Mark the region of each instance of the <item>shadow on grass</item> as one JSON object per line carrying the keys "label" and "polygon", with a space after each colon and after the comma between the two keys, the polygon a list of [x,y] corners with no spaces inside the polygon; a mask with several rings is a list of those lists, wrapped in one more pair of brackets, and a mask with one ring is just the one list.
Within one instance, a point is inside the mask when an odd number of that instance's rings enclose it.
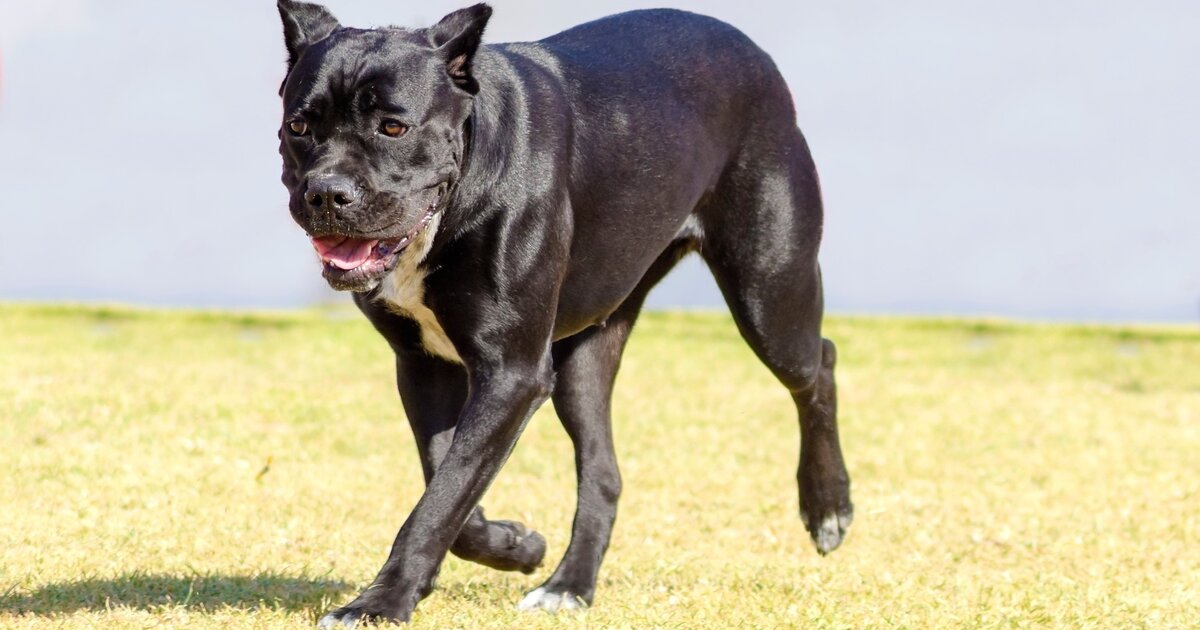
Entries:
{"label": "shadow on grass", "polygon": [[45,585],[24,593],[16,587],[0,595],[0,612],[19,614],[41,614],[66,613],[82,610],[102,611],[111,608],[124,607],[150,610],[177,606],[208,612],[229,607],[237,609],[281,609],[291,611],[322,609],[346,594],[350,587],[342,581],[321,578],[289,577],[274,575],[240,576],[216,575],[168,575],[133,573],[111,578],[89,578]]}

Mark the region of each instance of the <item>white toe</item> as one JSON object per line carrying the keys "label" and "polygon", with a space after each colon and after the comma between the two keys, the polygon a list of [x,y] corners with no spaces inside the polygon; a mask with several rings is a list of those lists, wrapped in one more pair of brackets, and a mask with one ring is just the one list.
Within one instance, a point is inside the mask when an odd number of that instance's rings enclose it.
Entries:
{"label": "white toe", "polygon": [[556,593],[548,591],[544,587],[539,587],[526,595],[516,607],[520,611],[543,610],[550,612],[561,610],[573,610],[586,608],[586,603],[578,596],[569,592]]}
{"label": "white toe", "polygon": [[357,625],[357,621],[353,619],[340,619],[331,614],[326,614],[318,623],[319,630],[334,630],[340,628],[355,628]]}
{"label": "white toe", "polygon": [[539,607],[539,603],[542,597],[545,593],[545,589],[540,587],[530,592],[521,600],[517,606],[518,611],[526,611],[535,609]]}

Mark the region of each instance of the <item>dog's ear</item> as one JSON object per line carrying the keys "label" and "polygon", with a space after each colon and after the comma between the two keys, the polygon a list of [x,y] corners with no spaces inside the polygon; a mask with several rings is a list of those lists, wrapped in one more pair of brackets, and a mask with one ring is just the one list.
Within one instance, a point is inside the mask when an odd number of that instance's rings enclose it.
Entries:
{"label": "dog's ear", "polygon": [[471,62],[481,41],[484,29],[492,13],[492,8],[486,4],[481,3],[470,7],[453,12],[443,18],[440,22],[429,29],[430,41],[446,63],[446,71],[456,86],[472,94],[477,94],[479,87],[471,72]]}
{"label": "dog's ear", "polygon": [[290,0],[278,0],[277,4],[283,25],[285,42],[288,53],[288,65],[289,69],[295,64],[304,48],[323,39],[340,26],[339,22],[325,7],[315,4]]}

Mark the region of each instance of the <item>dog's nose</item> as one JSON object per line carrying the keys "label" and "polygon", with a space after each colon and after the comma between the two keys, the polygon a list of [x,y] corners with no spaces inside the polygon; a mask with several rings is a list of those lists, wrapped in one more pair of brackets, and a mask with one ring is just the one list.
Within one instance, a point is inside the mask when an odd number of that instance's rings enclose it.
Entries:
{"label": "dog's nose", "polygon": [[321,210],[337,212],[348,209],[356,203],[361,195],[358,188],[350,178],[338,175],[321,175],[309,179],[305,198],[310,207],[316,210]]}

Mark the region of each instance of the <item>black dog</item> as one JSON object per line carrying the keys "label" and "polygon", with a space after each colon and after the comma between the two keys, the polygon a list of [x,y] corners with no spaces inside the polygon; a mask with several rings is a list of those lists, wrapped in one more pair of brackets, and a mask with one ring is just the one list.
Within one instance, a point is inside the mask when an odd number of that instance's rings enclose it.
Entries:
{"label": "black dog", "polygon": [[292,216],[312,237],[329,284],[347,291],[396,353],[398,389],[417,442],[428,488],[396,536],[392,552],[371,586],[352,602],[322,619],[322,626],[353,625],[360,620],[406,620],[429,591],[446,552],[500,569],[530,572],[543,561],[545,539],[516,522],[488,520],[477,503],[509,455],[531,413],[549,397],[575,445],[579,503],[570,544],[554,575],[522,600],[521,608],[574,608],[592,602],[597,573],[609,540],[621,486],[610,430],[610,398],[622,351],[648,291],[686,253],[697,250],[714,273],[743,337],[791,393],[799,412],[801,443],[798,473],[801,518],[822,554],[840,545],[853,513],[836,424],[833,343],[821,338],[822,287],[817,255],[823,225],[818,179],[787,88],[771,59],[738,30],[714,19],[672,10],[635,11],[592,22],[535,43],[479,45],[492,9],[482,4],[450,14],[430,29],[345,29],[320,5],[278,0],[289,54],[280,149]]}

